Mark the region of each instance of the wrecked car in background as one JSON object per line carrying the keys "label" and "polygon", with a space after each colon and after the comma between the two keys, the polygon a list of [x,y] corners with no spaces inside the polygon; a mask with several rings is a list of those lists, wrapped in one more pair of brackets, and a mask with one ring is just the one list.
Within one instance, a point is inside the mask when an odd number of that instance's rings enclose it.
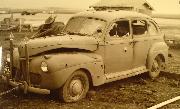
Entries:
{"label": "wrecked car in background", "polygon": [[175,46],[176,46],[180,45],[180,35],[166,35],[165,38],[165,42],[169,45],[167,46],[172,46],[170,47]]}
{"label": "wrecked car in background", "polygon": [[0,23],[0,29],[1,31],[12,30],[18,31],[19,30],[20,20],[23,21],[21,20],[25,20],[23,19],[14,19],[10,17],[11,18],[4,18]]}
{"label": "wrecked car in background", "polygon": [[23,15],[36,15],[38,12],[24,11],[20,14]]}
{"label": "wrecked car in background", "polygon": [[120,11],[86,11],[73,16],[68,22],[61,35],[53,36],[48,36],[30,39],[27,39],[20,43],[18,48],[13,48],[12,37],[10,41],[10,54],[7,55],[7,60],[10,66],[10,73],[4,73],[3,79],[13,86],[17,86],[21,83],[20,88],[27,92],[27,91],[36,93],[47,94],[54,92],[58,92],[60,98],[61,98],[66,102],[75,102],[85,97],[88,91],[91,86],[98,86],[110,82],[137,75],[143,73],[148,72],[150,77],[154,78],[158,76],[160,72],[165,69],[168,58],[168,47],[164,41],[164,37],[159,28],[152,18],[148,16],[136,12]]}
{"label": "wrecked car in background", "polygon": [[20,32],[23,30],[21,29],[26,29],[32,32],[33,30],[32,25],[30,24],[25,23],[27,24],[23,23],[25,22],[25,19],[23,18],[18,18],[8,17],[10,18],[5,18],[1,21],[0,22],[0,31],[16,31]]}

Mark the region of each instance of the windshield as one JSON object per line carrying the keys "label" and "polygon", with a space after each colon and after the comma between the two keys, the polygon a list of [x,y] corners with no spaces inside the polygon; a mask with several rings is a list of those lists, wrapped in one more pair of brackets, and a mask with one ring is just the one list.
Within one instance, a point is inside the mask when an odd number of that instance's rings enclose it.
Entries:
{"label": "windshield", "polygon": [[64,31],[69,34],[74,35],[74,34],[83,35],[92,35],[97,33],[97,30],[101,30],[101,33],[104,28],[106,23],[104,20],[94,18],[78,17],[77,17],[75,18],[70,19],[70,20],[67,25]]}

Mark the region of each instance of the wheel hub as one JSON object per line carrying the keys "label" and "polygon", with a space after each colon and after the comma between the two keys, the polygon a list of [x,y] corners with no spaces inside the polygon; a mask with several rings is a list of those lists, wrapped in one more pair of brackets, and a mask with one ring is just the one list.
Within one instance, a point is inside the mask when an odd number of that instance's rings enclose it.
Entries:
{"label": "wheel hub", "polygon": [[83,90],[83,86],[81,81],[79,80],[73,80],[70,85],[70,90],[71,92],[74,96],[79,95],[81,94]]}

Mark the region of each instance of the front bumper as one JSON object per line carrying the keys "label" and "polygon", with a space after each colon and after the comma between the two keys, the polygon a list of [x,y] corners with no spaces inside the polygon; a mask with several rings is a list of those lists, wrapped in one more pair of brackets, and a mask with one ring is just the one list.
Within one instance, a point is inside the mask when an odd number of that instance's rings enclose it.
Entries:
{"label": "front bumper", "polygon": [[[29,56],[27,40],[25,42],[24,49],[25,53],[25,57],[24,58],[20,58],[18,53],[14,53],[17,52],[18,52],[18,50],[14,51],[13,38],[14,37],[12,33],[10,35],[10,60],[9,67],[6,68],[10,70],[7,73],[5,70],[5,75],[0,75],[3,81],[7,83],[7,84],[12,86],[14,87],[18,87],[23,90],[24,90],[24,93],[31,92],[41,94],[50,94],[50,90],[38,88],[37,87],[33,87],[30,83],[30,79],[29,64],[30,61]],[[13,71],[14,65],[18,64],[18,63],[14,63],[18,61],[18,60],[16,60],[17,59],[19,58],[19,61],[19,65],[17,66],[21,67],[18,69],[21,69],[20,72],[24,73],[21,75],[25,81],[18,81],[18,82],[13,79],[16,74],[14,75]],[[15,56],[17,58],[15,59],[14,61]],[[14,54],[18,54],[18,55],[14,55]],[[18,80],[20,80],[19,77]],[[28,85],[29,84],[31,85]]]}
{"label": "front bumper", "polygon": [[31,92],[39,94],[50,94],[50,90],[46,89],[36,88],[28,85],[26,81],[20,82],[13,81],[12,79],[8,79],[7,77],[2,75],[1,77],[3,81],[14,87],[20,86],[18,87],[24,91],[24,93]]}

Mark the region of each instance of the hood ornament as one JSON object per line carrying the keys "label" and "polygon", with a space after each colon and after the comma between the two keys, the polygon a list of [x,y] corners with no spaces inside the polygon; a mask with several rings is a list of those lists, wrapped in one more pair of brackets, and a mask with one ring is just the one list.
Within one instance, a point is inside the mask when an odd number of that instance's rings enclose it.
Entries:
{"label": "hood ornament", "polygon": [[27,43],[29,40],[30,39],[26,36],[24,39],[25,43],[27,44]]}

